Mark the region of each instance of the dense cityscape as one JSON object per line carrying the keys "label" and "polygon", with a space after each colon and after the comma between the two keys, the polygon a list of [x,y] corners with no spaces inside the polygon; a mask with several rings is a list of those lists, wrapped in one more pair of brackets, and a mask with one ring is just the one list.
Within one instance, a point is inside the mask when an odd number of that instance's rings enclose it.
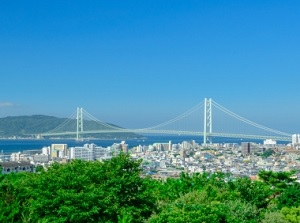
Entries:
{"label": "dense cityscape", "polygon": [[170,141],[166,143],[157,142],[151,145],[141,145],[131,148],[129,148],[125,141],[106,147],[99,146],[93,143],[87,143],[82,146],[70,147],[66,144],[53,144],[37,150],[27,150],[0,157],[3,175],[11,172],[34,171],[37,166],[41,166],[46,169],[54,162],[67,163],[73,160],[78,159],[86,161],[97,161],[108,160],[122,152],[127,153],[134,159],[143,159],[141,167],[143,170],[143,175],[147,175],[157,179],[164,179],[168,177],[179,177],[181,172],[191,173],[201,173],[205,172],[212,173],[217,172],[230,173],[236,176],[246,176],[252,179],[257,179],[257,175],[261,170],[265,170],[277,172],[283,171],[300,170],[300,135],[295,133],[292,137],[292,142],[288,144],[279,144],[275,141],[270,139],[264,140],[263,144],[251,142],[233,143],[214,143],[203,145],[197,143],[193,140],[174,144]]}

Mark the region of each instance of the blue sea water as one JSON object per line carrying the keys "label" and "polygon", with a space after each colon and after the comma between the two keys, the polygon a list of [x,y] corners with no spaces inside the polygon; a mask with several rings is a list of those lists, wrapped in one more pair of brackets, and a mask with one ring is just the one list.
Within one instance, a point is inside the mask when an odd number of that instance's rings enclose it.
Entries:
{"label": "blue sea water", "polygon": [[[110,146],[115,143],[119,143],[123,140],[118,139],[106,140],[95,139],[91,139],[87,141],[78,141],[71,139],[44,139],[40,140],[28,139],[15,139],[17,140],[9,139],[0,139],[0,153],[9,154],[15,152],[22,152],[28,150],[34,150],[41,149],[46,146],[51,146],[51,144],[68,144],[69,147],[77,146],[81,146],[87,143],[93,143],[99,146],[105,147]],[[131,148],[140,145],[150,145],[157,142],[162,143],[166,143],[170,141],[173,143],[180,143],[184,141],[189,141],[194,140],[200,144],[203,142],[203,137],[187,136],[148,136],[143,139],[131,139],[125,140],[126,144]],[[242,141],[241,139],[223,138],[213,138],[213,143],[241,143]],[[258,143],[262,143],[262,140],[244,140]]]}

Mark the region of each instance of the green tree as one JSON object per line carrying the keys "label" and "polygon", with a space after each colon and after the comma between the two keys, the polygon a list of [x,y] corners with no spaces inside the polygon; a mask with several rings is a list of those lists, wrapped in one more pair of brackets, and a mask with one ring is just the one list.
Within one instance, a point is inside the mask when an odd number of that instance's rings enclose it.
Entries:
{"label": "green tree", "polygon": [[[206,173],[200,174],[198,173],[191,175],[182,172],[178,179],[168,178],[164,181],[154,183],[155,185],[152,190],[156,190],[156,195],[159,200],[164,200],[168,202],[173,201],[183,195],[193,191],[199,191],[205,189],[203,188],[211,187],[215,188],[219,191],[224,190],[224,191],[228,189],[228,185],[227,181],[228,179],[228,175],[223,173],[216,173],[212,174]],[[211,191],[213,197],[214,191]]]}
{"label": "green tree", "polygon": [[155,204],[154,200],[148,196],[143,180],[140,176],[141,171],[140,166],[141,161],[133,161],[128,154],[121,153],[119,156],[115,157],[108,161],[100,162],[88,162],[77,160],[67,164],[62,164],[54,163],[47,171],[43,171],[38,174],[12,174],[0,177],[0,222],[114,222],[121,221],[141,222],[151,214]]}
{"label": "green tree", "polygon": [[256,206],[250,203],[248,203],[244,201],[241,199],[237,199],[235,200],[231,200],[224,202],[224,206],[225,204],[227,211],[228,209],[227,218],[228,222],[250,223],[254,223],[259,221],[259,212]]}
{"label": "green tree", "polygon": [[20,173],[16,174],[14,173],[10,173],[12,174],[0,175],[0,222],[24,222],[22,217],[26,212],[25,208],[28,204],[29,198],[30,200],[29,192],[32,189],[28,185],[31,180],[33,175],[29,173]]}
{"label": "green tree", "polygon": [[286,207],[296,207],[300,206],[300,184],[298,183],[294,183],[294,184],[287,187],[281,194],[278,198],[278,206],[279,208]]}
{"label": "green tree", "polygon": [[238,195],[237,197],[256,206],[258,208],[266,208],[268,205],[270,201],[270,197],[273,193],[268,185],[263,182],[257,181],[252,181],[248,178],[239,178],[235,181],[230,183],[231,190],[232,190],[236,191]]}
{"label": "green tree", "polygon": [[270,148],[268,149],[264,152],[263,152],[261,156],[265,158],[266,158],[274,154],[275,152],[271,149]]}
{"label": "green tree", "polygon": [[267,212],[261,222],[262,223],[288,223],[287,219],[286,221],[283,214],[279,212]]}
{"label": "green tree", "polygon": [[297,171],[284,172],[280,172],[264,171],[260,171],[258,175],[260,179],[272,188],[274,192],[278,193],[277,194],[281,192],[290,185],[294,183],[296,179],[292,178],[292,177],[296,172]]}
{"label": "green tree", "polygon": [[285,207],[281,209],[281,213],[284,215],[284,219],[288,221],[286,222],[295,223],[299,223],[300,221],[300,206],[298,207],[290,207],[292,208]]}
{"label": "green tree", "polygon": [[206,191],[198,192],[194,191],[187,194],[179,198],[165,206],[160,213],[153,215],[147,222],[154,223],[162,223],[175,222],[173,223],[189,222],[193,223],[200,222],[212,222],[210,223],[219,222],[223,222],[226,217],[226,212],[223,206],[217,203],[213,204],[210,203],[207,198],[208,198]]}
{"label": "green tree", "polygon": [[239,200],[226,202],[213,201],[206,189],[201,191],[194,191],[186,194],[177,199],[171,203],[162,208],[161,212],[156,214],[152,215],[148,222],[152,223],[156,223],[179,222],[177,223],[185,222],[196,223],[201,222],[220,223],[218,222],[239,223],[254,223],[258,222],[257,210],[255,206],[251,205]]}
{"label": "green tree", "polygon": [[72,162],[66,165],[55,164],[47,171],[40,174],[33,186],[36,190],[32,194],[33,200],[30,207],[30,214],[34,216],[38,213],[37,219],[45,218],[52,221],[69,222],[67,221],[76,222],[91,221],[100,222],[116,222],[120,216],[124,213],[133,217],[133,222],[139,222],[144,218],[150,215],[153,202],[144,194],[145,188],[143,184],[142,178],[140,178],[140,165],[141,161],[134,161],[130,159],[129,155],[121,153],[118,157],[115,157],[108,161],[100,162],[85,162],[78,160]]}
{"label": "green tree", "polygon": [[44,171],[44,167],[41,165],[37,165],[39,166],[36,166],[35,170],[37,173],[40,172]]}

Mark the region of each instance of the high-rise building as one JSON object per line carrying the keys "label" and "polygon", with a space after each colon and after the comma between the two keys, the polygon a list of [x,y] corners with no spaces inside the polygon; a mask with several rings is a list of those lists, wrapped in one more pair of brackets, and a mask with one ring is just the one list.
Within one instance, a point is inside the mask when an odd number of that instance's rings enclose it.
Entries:
{"label": "high-rise building", "polygon": [[154,143],[153,145],[156,149],[158,151],[169,151],[172,146],[171,141],[167,142],[169,143]]}
{"label": "high-rise building", "polygon": [[17,152],[19,153],[12,153],[10,159],[10,161],[16,162],[20,161],[21,152]]}
{"label": "high-rise building", "polygon": [[70,150],[70,159],[79,159],[87,161],[91,161],[95,160],[94,157],[93,148],[94,148],[93,144],[86,144],[82,147],[71,147]]}
{"label": "high-rise building", "polygon": [[242,154],[245,155],[249,155],[251,151],[251,143],[249,142],[242,142],[241,144],[242,150]]}
{"label": "high-rise building", "polygon": [[66,144],[51,144],[51,158],[55,158],[59,157],[60,158],[65,158],[63,157],[67,156],[67,151],[68,145]]}
{"label": "high-rise building", "polygon": [[125,153],[129,152],[128,151],[128,144],[125,143],[125,141],[122,141],[120,145],[121,145],[121,150]]}
{"label": "high-rise building", "polygon": [[79,159],[87,161],[92,161],[96,160],[109,159],[116,153],[113,152],[115,152],[113,147],[104,148],[96,145],[97,144],[85,144],[81,147],[71,147],[70,150],[70,159]]}
{"label": "high-rise building", "polygon": [[181,148],[180,151],[180,157],[181,159],[185,159],[186,157],[186,150],[183,148]]}
{"label": "high-rise building", "polygon": [[300,144],[300,134],[293,134],[292,137],[292,144],[295,145]]}
{"label": "high-rise building", "polygon": [[49,145],[48,147],[44,146],[42,149],[42,154],[46,155],[50,155],[51,153],[51,148]]}
{"label": "high-rise building", "polygon": [[181,147],[185,149],[189,149],[193,147],[192,143],[191,143],[187,141],[183,141],[181,144]]}

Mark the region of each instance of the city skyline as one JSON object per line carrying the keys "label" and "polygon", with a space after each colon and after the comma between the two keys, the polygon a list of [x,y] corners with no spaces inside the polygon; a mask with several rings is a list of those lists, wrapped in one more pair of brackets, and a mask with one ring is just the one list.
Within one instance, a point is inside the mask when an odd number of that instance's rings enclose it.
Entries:
{"label": "city skyline", "polygon": [[300,133],[300,105],[297,99],[299,94],[300,72],[299,14],[300,6],[299,1],[253,1],[249,2],[229,1],[155,1],[148,2],[138,1],[91,1],[87,2],[75,1],[28,2],[13,1],[0,3],[0,71],[1,75],[0,102],[0,117],[40,114],[68,117],[78,107],[83,107],[99,119],[130,128],[133,123],[138,123],[143,127],[161,123],[179,115],[198,104],[205,98],[211,98],[232,111],[248,119],[269,127],[291,133]]}

